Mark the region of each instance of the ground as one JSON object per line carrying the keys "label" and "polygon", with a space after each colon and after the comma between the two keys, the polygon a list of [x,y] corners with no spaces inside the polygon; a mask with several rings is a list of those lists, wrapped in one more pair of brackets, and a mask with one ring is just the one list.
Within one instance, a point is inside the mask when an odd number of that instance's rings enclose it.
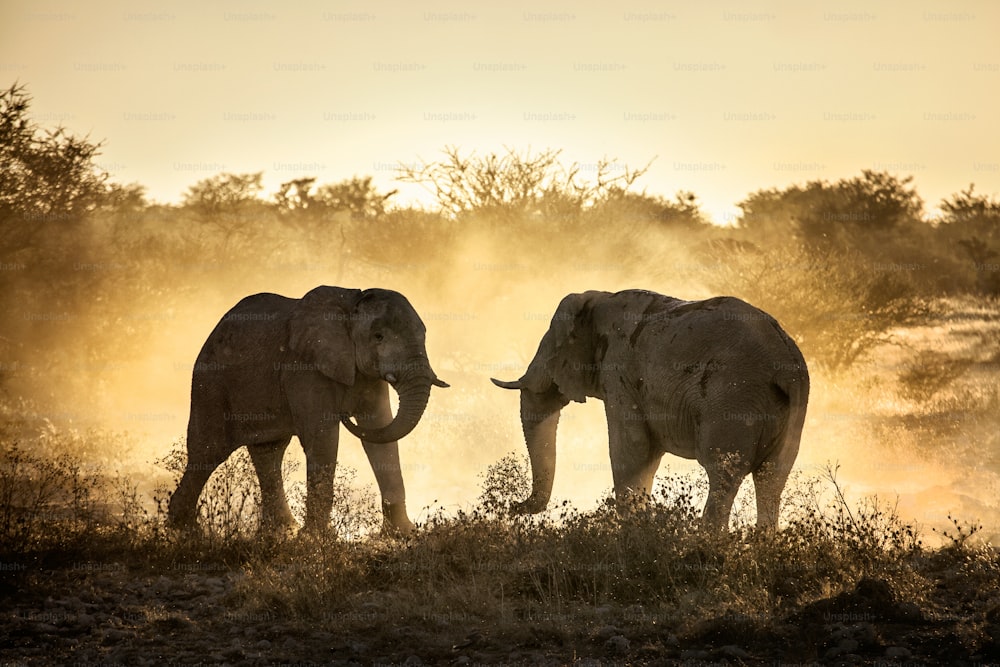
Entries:
{"label": "ground", "polygon": [[109,562],[61,564],[56,569],[8,576],[0,603],[0,661],[4,664],[152,665],[387,664],[431,665],[516,664],[531,665],[596,664],[875,664],[882,665],[953,664],[981,665],[1000,661],[1000,590],[974,592],[948,589],[949,573],[940,573],[936,594],[939,610],[897,600],[887,582],[865,577],[853,589],[806,605],[770,623],[732,614],[715,617],[706,612],[703,620],[685,627],[665,627],[642,605],[606,605],[584,611],[567,610],[561,617],[512,620],[451,613],[415,617],[400,613],[398,622],[389,622],[391,597],[373,595],[360,597],[351,611],[315,618],[280,617],[272,612],[243,612],[238,593],[245,571],[179,564],[171,572],[144,571]]}

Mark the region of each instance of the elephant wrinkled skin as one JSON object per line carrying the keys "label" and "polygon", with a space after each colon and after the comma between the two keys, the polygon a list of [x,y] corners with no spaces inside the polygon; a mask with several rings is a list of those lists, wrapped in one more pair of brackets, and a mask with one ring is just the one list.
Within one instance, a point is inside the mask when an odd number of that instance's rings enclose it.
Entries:
{"label": "elephant wrinkled skin", "polygon": [[[188,463],[178,487],[170,500],[168,517],[172,526],[192,526],[197,520],[197,500],[210,475],[233,451],[246,444],[260,482],[262,524],[273,529],[295,525],[281,481],[282,457],[293,435],[298,436],[306,456],[307,491],[305,528],[311,531],[329,526],[340,423],[361,439],[381,492],[386,530],[405,533],[413,529],[406,508],[397,442],[415,428],[427,404],[431,385],[448,386],[433,373],[425,349],[425,326],[406,298],[397,292],[379,289],[361,290],[319,286],[297,300],[268,292],[246,297],[224,315],[206,341],[194,365],[187,441]],[[391,414],[388,386],[392,385],[400,397],[396,417]]]}
{"label": "elephant wrinkled skin", "polygon": [[702,521],[715,530],[727,526],[734,499],[744,477],[752,473],[756,491],[758,527],[776,526],[781,494],[797,454],[808,400],[809,375],[798,347],[771,316],[734,297],[719,297],[701,301],[684,301],[640,289],[615,293],[592,291],[563,298],[525,374],[515,382],[492,381],[500,387],[520,390],[521,418],[532,470],[532,493],[516,510],[527,514],[543,511],[551,495],[556,457],[556,431],[561,409],[571,401],[584,402],[588,396],[604,400],[615,496],[620,500],[630,493],[649,494],[662,456],[669,453],[698,461],[708,473],[709,492]]}

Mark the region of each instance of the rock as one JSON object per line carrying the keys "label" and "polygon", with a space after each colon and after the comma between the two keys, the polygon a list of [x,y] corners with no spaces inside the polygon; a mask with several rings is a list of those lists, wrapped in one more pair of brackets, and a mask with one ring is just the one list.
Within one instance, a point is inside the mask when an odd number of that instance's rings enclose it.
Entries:
{"label": "rock", "polygon": [[240,648],[236,647],[232,647],[227,649],[222,652],[222,656],[228,661],[235,662],[242,660],[245,656],[244,651]]}
{"label": "rock", "polygon": [[746,660],[751,657],[749,653],[742,648],[736,645],[728,645],[720,648],[718,653],[726,657],[739,659],[742,660]]}
{"label": "rock", "polygon": [[317,631],[310,634],[310,642],[326,645],[328,646],[333,644],[335,640],[334,634],[324,631]]}
{"label": "rock", "polygon": [[897,613],[900,620],[909,623],[919,623],[923,621],[923,613],[919,606],[915,603],[907,601],[908,602],[901,602],[897,607]]}
{"label": "rock", "polygon": [[77,615],[74,626],[81,629],[89,629],[94,627],[97,625],[97,621],[95,617],[87,614],[82,613]]}
{"label": "rock", "polygon": [[854,639],[845,638],[838,643],[837,648],[841,650],[841,654],[854,653],[860,647],[860,643]]}
{"label": "rock", "polygon": [[253,645],[255,649],[263,651],[269,650],[273,644],[268,640],[264,639],[257,642]]}
{"label": "rock", "polygon": [[605,649],[613,653],[621,655],[627,652],[630,647],[630,641],[621,634],[610,637],[604,644]]}
{"label": "rock", "polygon": [[912,656],[912,652],[908,648],[897,646],[891,646],[886,649],[884,654],[886,658],[895,659],[907,659]]}
{"label": "rock", "polygon": [[40,634],[50,634],[58,632],[58,627],[52,624],[48,623],[40,622],[35,622],[32,627],[32,632]]}
{"label": "rock", "polygon": [[108,646],[124,642],[129,638],[129,634],[121,630],[113,628],[107,628],[102,634],[101,645]]}
{"label": "rock", "polygon": [[303,646],[299,641],[291,637],[287,637],[282,644],[281,648],[283,652],[290,653],[296,653],[302,650]]}
{"label": "rock", "polygon": [[599,640],[607,640],[617,635],[621,635],[621,631],[616,627],[612,625],[605,625],[597,629],[594,636]]}
{"label": "rock", "polygon": [[57,602],[57,604],[63,607],[68,611],[79,612],[83,611],[86,607],[86,606],[80,597],[69,597]]}
{"label": "rock", "polygon": [[709,650],[702,650],[689,649],[687,650],[681,651],[680,656],[683,661],[699,661],[703,662],[708,660],[710,656]]}
{"label": "rock", "polygon": [[877,639],[877,634],[875,626],[871,623],[860,623],[853,627],[852,633],[852,637],[858,641],[863,646],[870,646],[876,643]]}
{"label": "rock", "polygon": [[860,645],[858,641],[850,638],[846,638],[840,640],[836,645],[830,648],[825,652],[824,657],[827,660],[831,660],[836,658],[854,653],[858,649]]}
{"label": "rock", "polygon": [[633,604],[624,609],[623,616],[630,619],[645,619],[647,615],[644,606],[640,604]]}
{"label": "rock", "polygon": [[892,590],[887,583],[882,580],[866,577],[859,582],[853,591],[846,591],[829,598],[810,603],[791,617],[796,624],[807,623],[825,624],[836,623],[854,623],[892,620],[899,617],[901,605],[896,603]]}

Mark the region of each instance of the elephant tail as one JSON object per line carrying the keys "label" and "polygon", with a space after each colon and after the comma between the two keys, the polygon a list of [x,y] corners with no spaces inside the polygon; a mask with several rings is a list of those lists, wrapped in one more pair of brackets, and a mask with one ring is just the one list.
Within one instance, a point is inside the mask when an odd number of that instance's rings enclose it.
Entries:
{"label": "elephant tail", "polygon": [[770,449],[782,456],[790,455],[793,459],[798,450],[805,419],[809,393],[809,376],[804,362],[799,355],[798,361],[780,369],[772,379],[772,387],[779,403],[786,407],[786,418],[777,433]]}

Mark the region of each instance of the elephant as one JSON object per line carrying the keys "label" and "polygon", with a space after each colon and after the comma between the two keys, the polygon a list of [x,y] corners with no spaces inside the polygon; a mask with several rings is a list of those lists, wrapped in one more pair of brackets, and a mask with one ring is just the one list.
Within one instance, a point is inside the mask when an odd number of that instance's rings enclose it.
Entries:
{"label": "elephant", "polygon": [[537,513],[545,510],[551,495],[556,464],[556,432],[561,411],[570,401],[585,402],[589,396],[603,401],[607,420],[614,495],[619,503],[632,494],[647,496],[651,493],[654,475],[665,452],[696,461],[707,471],[710,486],[701,524],[716,531],[728,526],[732,506],[743,478],[752,473],[755,486],[758,528],[776,527],[781,494],[798,452],[809,393],[808,369],[800,350],[773,317],[735,297],[717,297],[699,301],[686,301],[643,290],[613,292],[595,291],[570,294],[562,299],[524,375],[516,381],[492,380],[498,387],[520,390],[520,415],[531,467],[532,486],[529,498],[514,505],[515,513]]}
{"label": "elephant", "polygon": [[[206,340],[194,364],[187,441],[188,463],[167,510],[170,525],[189,528],[197,523],[197,500],[211,473],[239,447],[246,445],[261,486],[261,528],[272,530],[295,527],[283,486],[281,472],[282,457],[293,435],[298,437],[306,456],[306,509],[303,530],[314,532],[329,528],[340,424],[361,440],[381,493],[384,530],[404,535],[414,528],[407,514],[397,443],[417,425],[427,405],[431,386],[448,387],[432,370],[425,348],[426,327],[407,299],[398,292],[382,289],[351,289],[319,285],[298,300],[267,292],[245,297],[223,316]],[[392,415],[388,388],[391,384],[400,398],[397,413]]]}

